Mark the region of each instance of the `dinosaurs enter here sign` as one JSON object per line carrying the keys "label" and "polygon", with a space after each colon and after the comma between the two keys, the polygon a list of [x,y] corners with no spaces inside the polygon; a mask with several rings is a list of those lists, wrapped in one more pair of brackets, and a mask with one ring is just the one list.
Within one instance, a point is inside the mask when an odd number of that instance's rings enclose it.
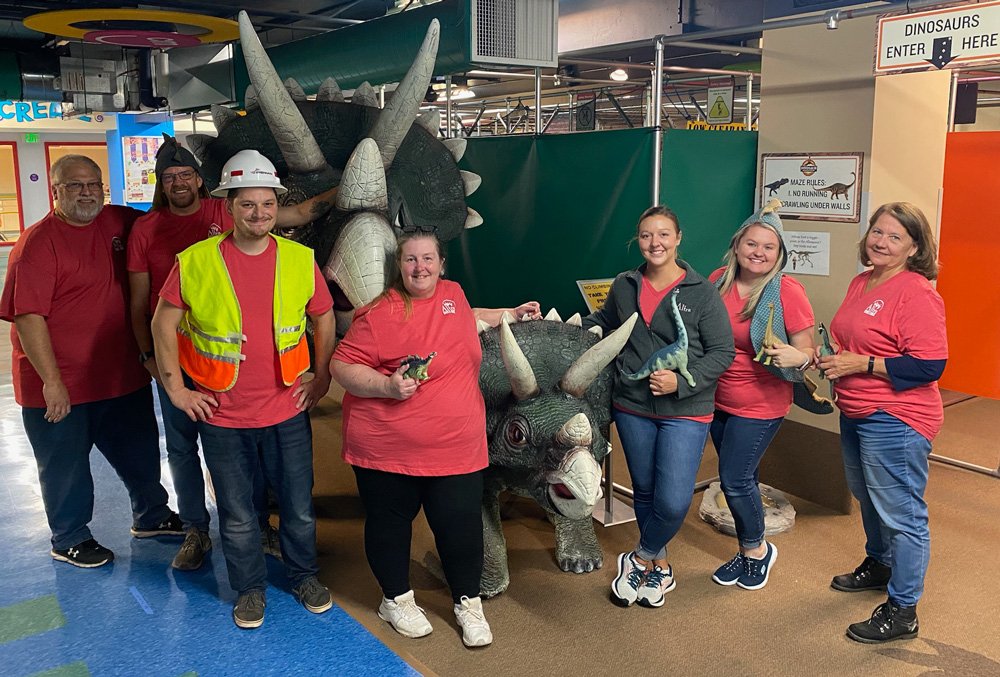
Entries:
{"label": "dinosaurs enter here sign", "polygon": [[780,216],[824,221],[859,222],[860,217],[863,153],[830,153],[816,152],[795,154],[781,153],[766,153],[761,155],[759,190],[757,204],[762,205],[772,198],[780,199],[783,205],[779,211]]}

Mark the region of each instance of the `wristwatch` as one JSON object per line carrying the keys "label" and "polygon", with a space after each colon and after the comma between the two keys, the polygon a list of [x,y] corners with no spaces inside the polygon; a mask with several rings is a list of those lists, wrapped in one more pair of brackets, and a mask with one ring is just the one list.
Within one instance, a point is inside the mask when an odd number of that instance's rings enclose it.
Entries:
{"label": "wristwatch", "polygon": [[155,352],[152,351],[147,353],[140,350],[139,356],[140,358],[140,364],[144,364],[151,359],[155,359]]}

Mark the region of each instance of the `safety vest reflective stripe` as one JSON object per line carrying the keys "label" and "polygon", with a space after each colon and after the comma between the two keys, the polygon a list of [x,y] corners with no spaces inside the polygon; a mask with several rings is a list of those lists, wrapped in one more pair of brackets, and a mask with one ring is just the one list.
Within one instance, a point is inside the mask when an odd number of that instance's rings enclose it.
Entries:
{"label": "safety vest reflective stripe", "polygon": [[[243,339],[241,309],[220,249],[222,241],[231,231],[198,243],[178,255],[182,297],[189,309],[178,327],[179,354],[181,365],[194,381],[208,389],[219,392],[231,389],[237,380],[240,362],[246,358],[241,352]],[[282,382],[289,387],[309,367],[308,346],[305,337],[305,306],[314,294],[313,252],[308,248],[280,237],[272,236],[277,244],[273,305],[275,347],[278,352]]]}

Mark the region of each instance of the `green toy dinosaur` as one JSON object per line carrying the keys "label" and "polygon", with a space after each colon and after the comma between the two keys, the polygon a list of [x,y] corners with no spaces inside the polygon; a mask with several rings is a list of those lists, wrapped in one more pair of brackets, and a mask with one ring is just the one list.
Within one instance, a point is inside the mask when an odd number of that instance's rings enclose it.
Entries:
{"label": "green toy dinosaur", "polygon": [[639,380],[661,370],[674,370],[680,373],[692,389],[696,384],[695,379],[688,369],[688,335],[679,310],[676,299],[679,290],[676,287],[670,295],[671,311],[677,334],[677,340],[654,353],[646,362],[640,370],[634,373],[622,371],[623,377],[630,380]]}
{"label": "green toy dinosaur", "polygon": [[436,356],[437,352],[431,352],[426,358],[422,358],[418,355],[409,355],[401,361],[401,366],[407,366],[407,370],[403,373],[404,378],[411,378],[418,381],[422,381],[429,378],[427,371],[429,365],[432,359]]}

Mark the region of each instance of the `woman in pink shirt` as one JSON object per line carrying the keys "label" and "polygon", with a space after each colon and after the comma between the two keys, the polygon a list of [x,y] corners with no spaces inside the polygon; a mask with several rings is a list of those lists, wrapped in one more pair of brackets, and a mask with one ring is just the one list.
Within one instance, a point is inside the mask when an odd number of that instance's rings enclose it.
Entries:
{"label": "woman in pink shirt", "polygon": [[[793,383],[812,362],[814,316],[803,286],[782,272],[788,257],[782,238],[782,225],[776,210],[780,203],[774,200],[744,222],[733,237],[726,257],[727,265],[711,274],[709,279],[717,284],[732,325],[736,352],[735,361],[719,379],[715,403],[716,412],[710,430],[718,455],[721,486],[734,519],[739,545],[736,555],[717,569],[712,578],[717,584],[755,590],[765,586],[777,557],[777,547],[764,539],[764,513],[758,483],[758,470],[761,459],[793,403]],[[779,341],[770,348],[763,347],[765,329],[772,312],[771,325]]]}
{"label": "woman in pink shirt", "polygon": [[[528,302],[514,309],[473,309],[458,284],[441,278],[444,261],[440,240],[431,232],[403,233],[397,247],[398,274],[388,289],[370,304],[357,310],[351,328],[337,347],[331,362],[332,375],[345,389],[343,424],[343,458],[353,467],[365,513],[365,547],[367,558],[384,594],[377,614],[403,636],[420,638],[433,630],[425,614],[416,603],[409,579],[411,524],[422,507],[431,529],[454,602],[454,611],[467,646],[483,646],[492,642],[492,632],[485,618],[479,593],[483,562],[482,471],[488,464],[484,401],[478,383],[482,352],[476,325],[477,318],[495,326],[507,310],[517,318],[540,319],[538,302]],[[427,360],[423,373],[408,375],[408,358],[415,356]]]}
{"label": "woman in pink shirt", "polygon": [[819,358],[819,366],[835,384],[838,406],[841,410],[841,441],[848,485],[860,504],[866,539],[866,558],[853,572],[834,577],[832,588],[847,592],[888,588],[888,600],[876,608],[869,620],[850,625],[846,635],[859,642],[876,643],[918,636],[917,607],[929,558],[928,512],[924,496],[931,443],[943,423],[943,408],[937,384],[948,355],[943,301],[929,282],[937,277],[937,247],[927,219],[916,206],[906,203],[891,203],[878,207],[859,246],[860,262],[872,268],[854,278],[830,328],[839,350],[835,355]]}

